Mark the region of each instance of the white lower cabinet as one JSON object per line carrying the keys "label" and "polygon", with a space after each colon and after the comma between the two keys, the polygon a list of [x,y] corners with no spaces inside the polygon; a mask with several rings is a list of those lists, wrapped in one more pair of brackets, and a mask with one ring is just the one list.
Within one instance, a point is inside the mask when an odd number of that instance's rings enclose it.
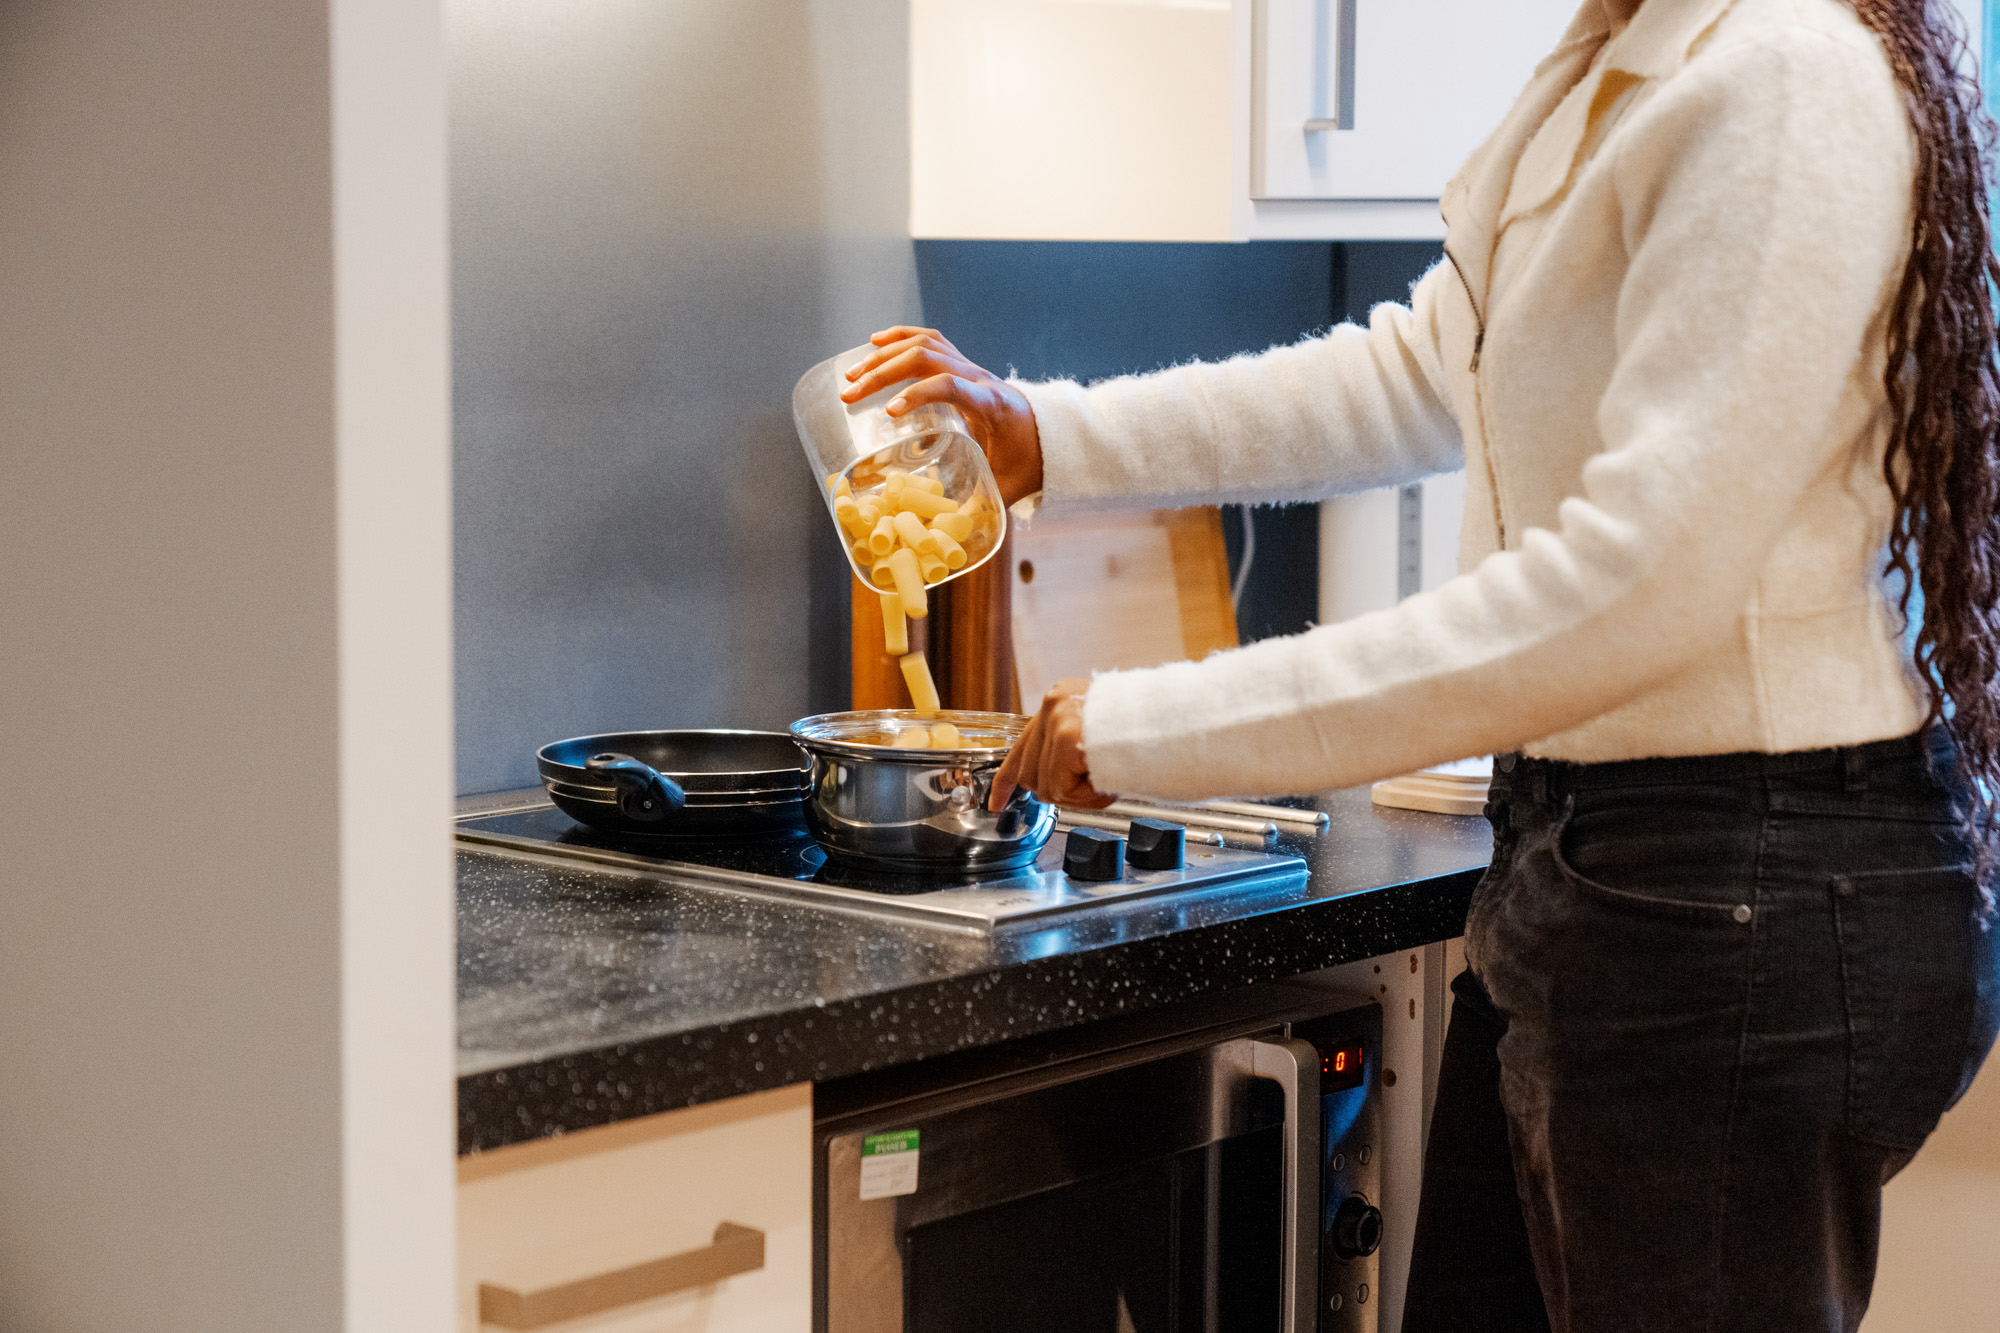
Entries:
{"label": "white lower cabinet", "polygon": [[460,1333],[509,1328],[538,1328],[567,1333],[806,1333],[811,1323],[811,1086],[801,1084],[461,1158],[458,1190],[458,1301]]}

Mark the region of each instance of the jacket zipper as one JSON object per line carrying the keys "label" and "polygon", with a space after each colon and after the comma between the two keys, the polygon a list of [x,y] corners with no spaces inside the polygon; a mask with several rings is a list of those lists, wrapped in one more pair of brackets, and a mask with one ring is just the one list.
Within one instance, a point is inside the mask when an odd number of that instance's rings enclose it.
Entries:
{"label": "jacket zipper", "polygon": [[1473,292],[1469,280],[1447,246],[1443,252],[1460,280],[1475,320],[1475,340],[1469,367],[1470,372],[1476,374],[1479,368],[1485,332],[1485,323],[1477,298]]}
{"label": "jacket zipper", "polygon": [[1475,320],[1475,338],[1468,371],[1474,376],[1473,392],[1475,409],[1478,414],[1483,446],[1481,450],[1487,473],[1499,549],[1505,550],[1507,546],[1505,517],[1501,510],[1497,473],[1492,454],[1492,441],[1484,419],[1483,399],[1477,379],[1486,329],[1485,320],[1468,278],[1449,248],[1445,246],[1444,253],[1460,280]]}

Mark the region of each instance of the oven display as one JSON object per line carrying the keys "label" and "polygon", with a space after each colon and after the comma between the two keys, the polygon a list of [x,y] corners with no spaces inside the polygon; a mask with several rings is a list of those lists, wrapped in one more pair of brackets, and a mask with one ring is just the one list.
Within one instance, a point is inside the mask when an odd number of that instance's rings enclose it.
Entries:
{"label": "oven display", "polygon": [[1321,1089],[1323,1093],[1363,1086],[1365,1073],[1364,1064],[1365,1048],[1362,1040],[1355,1039],[1322,1050]]}

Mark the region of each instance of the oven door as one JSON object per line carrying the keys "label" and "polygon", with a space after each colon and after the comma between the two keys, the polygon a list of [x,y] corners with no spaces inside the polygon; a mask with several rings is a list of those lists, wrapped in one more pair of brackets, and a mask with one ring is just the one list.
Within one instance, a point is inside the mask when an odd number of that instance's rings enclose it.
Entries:
{"label": "oven door", "polygon": [[[1371,1028],[1370,1055],[1379,1041],[1379,1009],[1367,1004],[1368,1024],[1334,1017],[1149,1058],[1143,1048],[1023,1075],[822,1126],[818,1166],[824,1225],[818,1308],[822,1333],[1302,1333],[1323,1329],[1373,1333],[1375,1302],[1355,1303],[1353,1275],[1325,1274],[1351,1293],[1335,1315],[1318,1299],[1324,1262],[1344,1272],[1350,1262],[1322,1251],[1323,1233],[1356,1184],[1352,1138],[1373,1136],[1373,1116],[1356,1114],[1356,1089],[1344,1085],[1322,1100],[1321,1069],[1334,1047]],[[1322,1195],[1322,1170],[1341,1198]]]}

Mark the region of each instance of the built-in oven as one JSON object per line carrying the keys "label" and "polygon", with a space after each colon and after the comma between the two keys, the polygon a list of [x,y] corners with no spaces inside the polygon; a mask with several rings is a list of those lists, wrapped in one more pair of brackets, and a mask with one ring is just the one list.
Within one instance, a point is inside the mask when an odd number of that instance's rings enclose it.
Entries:
{"label": "built-in oven", "polygon": [[1283,1020],[1182,1033],[836,1114],[820,1123],[816,1141],[818,1333],[1357,1333],[1377,1329],[1382,1212],[1382,1010],[1374,1003],[1323,996]]}

